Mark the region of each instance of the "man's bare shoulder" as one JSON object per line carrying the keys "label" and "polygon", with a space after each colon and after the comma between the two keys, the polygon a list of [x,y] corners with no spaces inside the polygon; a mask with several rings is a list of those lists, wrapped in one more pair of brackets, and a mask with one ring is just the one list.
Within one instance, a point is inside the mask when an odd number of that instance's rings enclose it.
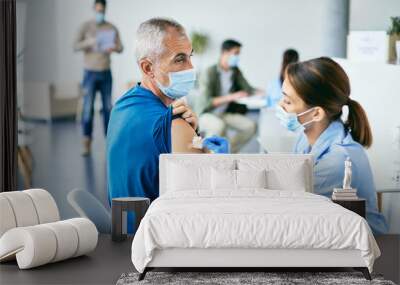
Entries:
{"label": "man's bare shoulder", "polygon": [[181,118],[177,118],[172,121],[171,131],[172,151],[174,153],[201,153],[204,151],[197,149],[193,148],[192,145],[193,138],[196,134],[192,127],[185,120]]}

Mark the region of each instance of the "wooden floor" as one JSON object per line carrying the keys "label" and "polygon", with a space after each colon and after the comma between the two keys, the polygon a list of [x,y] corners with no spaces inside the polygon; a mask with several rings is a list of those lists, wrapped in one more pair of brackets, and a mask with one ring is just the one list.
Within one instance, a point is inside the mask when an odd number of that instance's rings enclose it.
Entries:
{"label": "wooden floor", "polygon": [[[135,271],[130,258],[132,238],[120,243],[112,242],[109,235],[101,235],[96,250],[87,256],[80,257],[28,270],[19,270],[15,262],[9,262],[0,265],[0,285],[23,284],[115,284],[122,273],[131,272]],[[376,238],[382,253],[382,257],[377,260],[374,267],[374,272],[383,274],[385,278],[393,281],[398,284],[400,280],[399,272],[400,266],[399,260],[400,252],[400,235],[384,235]],[[339,268],[335,269],[333,268],[325,271],[345,271],[345,269]],[[318,271],[315,269],[308,269],[304,271]],[[279,271],[285,271],[285,269],[279,269]],[[293,271],[293,269],[287,269],[287,271]],[[271,272],[276,270],[271,268]]]}
{"label": "wooden floor", "polygon": [[385,279],[391,280],[397,284],[400,284],[400,235],[396,234],[389,234],[387,235],[377,236],[376,239],[378,244],[381,251],[381,257],[376,260],[374,267],[374,271],[375,271],[384,275]]}

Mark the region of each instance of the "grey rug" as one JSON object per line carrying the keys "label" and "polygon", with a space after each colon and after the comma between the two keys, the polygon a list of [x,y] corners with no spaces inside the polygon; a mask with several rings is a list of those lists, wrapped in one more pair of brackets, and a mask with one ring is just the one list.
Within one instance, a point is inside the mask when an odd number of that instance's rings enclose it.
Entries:
{"label": "grey rug", "polygon": [[366,280],[360,272],[320,272],[316,273],[308,272],[148,272],[144,280],[138,282],[138,273],[134,273],[122,274],[116,285],[151,284],[155,284],[159,285],[168,284],[176,285],[191,284],[220,284],[224,285],[239,284],[288,284],[326,284],[331,285],[364,284],[395,285],[395,283],[383,279],[383,277],[378,275],[372,275],[373,281]]}

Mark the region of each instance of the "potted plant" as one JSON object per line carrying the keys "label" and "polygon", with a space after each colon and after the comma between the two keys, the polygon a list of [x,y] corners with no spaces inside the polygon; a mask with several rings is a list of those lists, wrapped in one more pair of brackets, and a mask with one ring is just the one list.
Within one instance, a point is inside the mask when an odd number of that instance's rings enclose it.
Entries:
{"label": "potted plant", "polygon": [[208,46],[209,42],[209,38],[206,34],[195,31],[194,30],[191,34],[191,39],[194,52],[199,55],[203,54]]}
{"label": "potted plant", "polygon": [[[193,51],[194,49],[194,62],[196,67],[198,79],[200,76],[200,74],[202,70],[203,60],[203,55],[208,47],[209,45],[210,40],[208,35],[197,31],[193,31],[190,35]],[[196,89],[198,86],[198,81],[196,81]]]}
{"label": "potted plant", "polygon": [[396,59],[396,45],[396,41],[400,41],[400,17],[391,17],[392,24],[388,31],[389,37],[389,62],[394,62]]}

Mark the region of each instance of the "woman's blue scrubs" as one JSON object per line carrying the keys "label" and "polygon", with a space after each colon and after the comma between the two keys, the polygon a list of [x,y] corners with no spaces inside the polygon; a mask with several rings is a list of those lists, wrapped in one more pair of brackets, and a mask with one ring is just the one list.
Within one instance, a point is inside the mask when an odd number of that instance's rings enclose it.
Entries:
{"label": "woman's blue scrubs", "polygon": [[266,90],[267,99],[266,97],[267,102],[266,106],[270,108],[274,108],[277,106],[283,95],[282,94],[282,83],[280,79],[281,78],[276,78],[275,80],[271,81],[268,85],[266,89]]}
{"label": "woman's blue scrubs", "polygon": [[374,181],[368,158],[362,145],[354,141],[350,133],[346,131],[342,121],[334,121],[328,127],[320,136],[311,148],[304,133],[300,135],[295,145],[295,153],[308,154],[312,154],[315,160],[314,171],[314,192],[328,197],[331,197],[334,188],[341,188],[344,176],[344,162],[348,156],[352,163],[352,187],[357,189],[357,195],[362,198],[366,199],[366,218],[374,234],[382,234],[388,232],[388,227],[383,215],[377,210],[376,191]]}

